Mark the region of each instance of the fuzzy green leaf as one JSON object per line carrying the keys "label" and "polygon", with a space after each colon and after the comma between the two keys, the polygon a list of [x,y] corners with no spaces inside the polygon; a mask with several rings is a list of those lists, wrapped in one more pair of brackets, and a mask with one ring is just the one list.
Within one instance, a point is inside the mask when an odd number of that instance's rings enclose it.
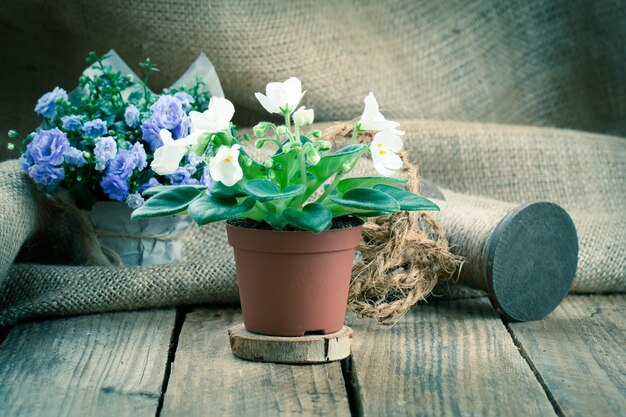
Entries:
{"label": "fuzzy green leaf", "polygon": [[154,195],[150,198],[140,207],[134,211],[131,216],[132,219],[144,218],[159,217],[177,214],[183,212],[187,209],[191,202],[204,193],[204,189],[192,186],[175,186],[162,191]]}
{"label": "fuzzy green leaf", "polygon": [[202,191],[206,190],[207,186],[193,185],[183,185],[185,186],[177,185],[161,185],[155,186],[147,189],[141,194],[144,196],[153,196],[159,193],[177,188],[181,188],[186,187],[194,188]]}
{"label": "fuzzy green leaf", "polygon": [[212,196],[219,197],[242,197],[247,195],[240,186],[236,184],[230,187],[227,186],[220,182],[214,182],[212,186],[210,192]]}
{"label": "fuzzy green leaf", "polygon": [[328,208],[318,203],[309,203],[300,210],[293,208],[288,208],[283,211],[283,217],[292,225],[301,229],[310,231],[315,233],[319,233],[330,228],[333,216]]}
{"label": "fuzzy green leaf", "polygon": [[199,225],[203,225],[214,222],[239,217],[243,215],[254,207],[255,201],[250,198],[245,199],[240,205],[235,198],[218,197],[211,195],[206,195],[193,201],[189,206],[189,213],[193,220]]}
{"label": "fuzzy green leaf", "polygon": [[343,194],[330,195],[328,198],[335,204],[359,210],[392,213],[398,211],[400,207],[399,203],[387,193],[369,188],[354,188]]}
{"label": "fuzzy green leaf", "polygon": [[275,183],[269,180],[256,179],[246,182],[243,186],[244,191],[254,199],[261,202],[277,200],[291,198],[301,194],[305,191],[305,187],[300,184],[289,186],[283,190],[279,190]]}
{"label": "fuzzy green leaf", "polygon": [[431,201],[425,198],[410,192],[404,189],[392,186],[381,184],[374,186],[374,189],[388,194],[398,202],[401,210],[416,211],[439,211],[439,207]]}
{"label": "fuzzy green leaf", "polygon": [[295,149],[288,152],[277,152],[272,158],[274,171],[276,180],[280,185],[282,187],[286,187],[291,181],[294,176],[299,173],[299,164],[297,151]]}
{"label": "fuzzy green leaf", "polygon": [[356,188],[370,188],[380,184],[395,185],[403,184],[407,182],[407,180],[403,179],[384,177],[368,176],[363,177],[359,177],[345,178],[338,182],[336,188],[339,193],[344,193],[351,189]]}
{"label": "fuzzy green leaf", "polygon": [[363,153],[367,150],[367,146],[362,144],[357,144],[345,147],[329,155],[322,157],[318,164],[310,168],[309,170],[318,180],[321,183],[325,181],[333,175],[342,170],[343,163],[350,163],[356,158],[360,158]]}

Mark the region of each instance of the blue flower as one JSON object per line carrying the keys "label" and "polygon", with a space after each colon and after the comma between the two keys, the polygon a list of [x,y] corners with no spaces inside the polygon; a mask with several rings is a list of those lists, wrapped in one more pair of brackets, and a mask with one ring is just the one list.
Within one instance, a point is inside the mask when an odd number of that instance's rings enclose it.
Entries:
{"label": "blue flower", "polygon": [[154,150],[164,145],[160,137],[160,128],[155,124],[153,118],[143,120],[141,125],[142,133],[142,139],[147,142],[150,146],[152,150]]}
{"label": "blue flower", "polygon": [[57,115],[56,105],[56,101],[61,100],[67,102],[68,96],[65,90],[61,88],[57,87],[52,91],[45,94],[39,99],[34,109],[36,113],[46,118],[51,119],[55,118]]}
{"label": "blue flower", "polygon": [[173,139],[177,139],[185,137],[189,134],[190,120],[183,110],[182,104],[178,99],[171,95],[162,95],[151,107],[152,117],[143,120],[141,125],[142,133],[142,139],[148,143],[153,151],[163,145],[159,132],[163,129],[171,131]]}
{"label": "blue flower", "polygon": [[132,193],[134,194],[129,194],[127,198],[126,199],[126,204],[132,209],[136,209],[140,207],[144,204],[145,201],[141,194],[137,193]]}
{"label": "blue flower", "polygon": [[69,147],[63,155],[65,162],[71,165],[75,166],[80,167],[84,166],[87,162],[84,156],[82,151],[74,147]]}
{"label": "blue flower", "polygon": [[26,155],[27,160],[40,165],[59,165],[63,163],[63,155],[69,147],[69,142],[65,133],[57,128],[47,130],[40,130],[34,137],[31,143],[27,146]]}
{"label": "blue flower", "polygon": [[180,138],[187,137],[189,134],[191,123],[190,118],[186,115],[181,118],[181,121],[179,125],[175,128],[171,130],[174,139],[178,139]]}
{"label": "blue flower", "polygon": [[147,157],[144,146],[140,143],[136,142],[133,146],[129,151],[134,162],[134,168],[141,170],[147,167]]}
{"label": "blue flower", "polygon": [[121,150],[110,163],[106,171],[106,176],[115,176],[120,178],[126,181],[132,174],[136,164],[136,161],[129,151]]}
{"label": "blue flower", "polygon": [[153,187],[159,186],[161,185],[155,177],[151,178],[145,183],[138,188],[138,192],[141,193],[142,193],[146,190]]}
{"label": "blue flower", "polygon": [[106,136],[102,138],[97,141],[94,149],[94,153],[96,160],[98,164],[96,167],[97,170],[102,171],[110,161],[114,159],[117,153],[117,144],[115,140],[111,137]]}
{"label": "blue flower", "polygon": [[140,113],[136,106],[132,105],[129,105],[125,110],[124,117],[126,125],[133,128],[137,126],[139,122]]}
{"label": "blue flower", "polygon": [[83,126],[83,131],[86,137],[92,138],[96,138],[105,135],[107,132],[107,124],[103,120],[99,119],[94,120],[85,122]]}
{"label": "blue flower", "polygon": [[103,190],[111,200],[120,201],[125,201],[128,195],[129,186],[127,180],[123,179],[116,175],[105,175],[101,181],[100,184]]}
{"label": "blue flower", "polygon": [[61,118],[62,124],[63,129],[67,131],[76,131],[81,130],[82,126],[82,120],[81,116],[74,115],[70,115],[68,116],[64,116]]}
{"label": "blue flower", "polygon": [[202,158],[199,156],[194,153],[196,152],[191,152],[187,154],[185,158],[188,164],[195,167],[202,162]]}
{"label": "blue flower", "polygon": [[173,130],[179,126],[185,114],[183,110],[182,103],[172,95],[163,95],[151,106],[152,116],[156,125],[163,129]]}
{"label": "blue flower", "polygon": [[183,110],[186,112],[190,110],[191,108],[191,104],[195,101],[193,97],[189,94],[185,92],[181,91],[174,94],[174,97],[180,101],[182,105]]}
{"label": "blue flower", "polygon": [[187,185],[200,185],[200,183],[197,179],[193,178],[189,178],[185,180],[180,184]]}
{"label": "blue flower", "polygon": [[212,185],[213,181],[210,175],[210,170],[208,165],[205,165],[203,171],[200,181],[203,185],[205,185],[209,187]]}
{"label": "blue flower", "polygon": [[27,154],[22,154],[18,160],[18,161],[21,167],[24,171],[28,171],[30,167],[33,163],[32,159],[29,160],[26,155]]}
{"label": "blue flower", "polygon": [[179,167],[174,173],[166,176],[169,180],[170,184],[174,185],[183,184],[186,180],[190,179],[191,175],[188,170],[183,167]]}
{"label": "blue flower", "polygon": [[31,166],[28,170],[29,175],[36,183],[47,186],[56,186],[64,179],[65,175],[64,169],[61,167],[56,167],[49,165],[40,165],[36,164]]}

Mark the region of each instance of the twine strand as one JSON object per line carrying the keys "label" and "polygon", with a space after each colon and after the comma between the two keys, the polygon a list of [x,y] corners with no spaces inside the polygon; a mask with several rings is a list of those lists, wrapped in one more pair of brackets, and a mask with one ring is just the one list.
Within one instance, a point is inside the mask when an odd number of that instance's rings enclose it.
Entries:
{"label": "twine strand", "polygon": [[[460,263],[460,258],[450,253],[447,241],[441,227],[435,218],[424,212],[412,212],[402,211],[390,215],[370,219],[364,224],[362,242],[357,248],[361,255],[354,267],[349,292],[349,308],[360,316],[373,318],[382,323],[391,324],[397,321],[414,305],[425,298],[431,293],[438,281],[449,280],[458,268]],[[341,143],[351,137],[353,127],[345,123],[329,126],[322,134],[323,139]],[[409,162],[407,154],[403,151],[399,154],[403,161],[402,171],[407,175],[409,190],[415,192],[419,191],[419,182],[417,166]],[[365,141],[364,134],[359,141]]]}

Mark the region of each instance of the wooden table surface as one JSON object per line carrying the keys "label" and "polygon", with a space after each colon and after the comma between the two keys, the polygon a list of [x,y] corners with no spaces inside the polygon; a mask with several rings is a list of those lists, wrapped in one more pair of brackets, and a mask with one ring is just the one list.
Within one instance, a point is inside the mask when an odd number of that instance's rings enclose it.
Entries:
{"label": "wooden table surface", "polygon": [[527,323],[506,323],[485,298],[423,303],[393,326],[380,326],[371,321],[349,317],[348,324],[355,330],[351,359],[323,365],[279,365],[243,361],[231,355],[227,329],[242,319],[237,309],[194,308],[153,310],[81,316],[21,324],[11,330],[0,344],[0,416],[114,416],[119,417],[315,415],[418,416],[626,416],[626,295],[588,296],[569,296],[557,310],[543,321]]}

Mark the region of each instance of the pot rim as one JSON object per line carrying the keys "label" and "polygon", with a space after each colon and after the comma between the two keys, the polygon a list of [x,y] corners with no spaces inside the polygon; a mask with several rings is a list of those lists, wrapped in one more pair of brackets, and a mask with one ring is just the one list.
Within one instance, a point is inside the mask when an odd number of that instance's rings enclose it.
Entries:
{"label": "pot rim", "polygon": [[230,225],[226,223],[228,242],[236,250],[271,253],[315,253],[332,252],[344,250],[352,250],[360,244],[363,224],[337,229],[331,229],[318,233],[307,231],[288,231],[255,229]]}

